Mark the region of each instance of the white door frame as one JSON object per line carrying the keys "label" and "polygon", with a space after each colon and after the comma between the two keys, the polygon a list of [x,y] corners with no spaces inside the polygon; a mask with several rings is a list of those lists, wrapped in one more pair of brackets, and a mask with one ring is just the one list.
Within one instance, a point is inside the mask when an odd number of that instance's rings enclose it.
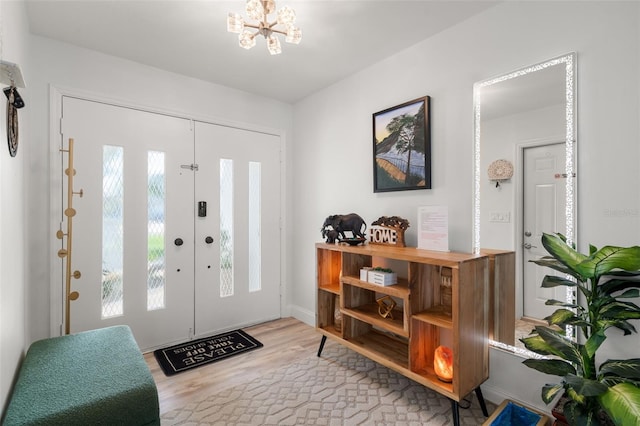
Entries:
{"label": "white door frame", "polygon": [[[57,256],[57,252],[61,247],[61,240],[56,238],[56,233],[60,227],[63,216],[62,195],[62,157],[60,153],[61,146],[67,148],[67,141],[62,141],[62,98],[66,96],[154,113],[230,127],[273,135],[280,138],[281,161],[280,166],[280,185],[281,197],[280,208],[281,224],[279,232],[280,244],[280,310],[281,316],[285,316],[287,293],[286,269],[285,265],[286,241],[285,234],[287,195],[286,190],[286,135],[284,130],[233,121],[204,115],[190,114],[174,111],[163,108],[135,103],[129,100],[111,98],[104,95],[73,88],[50,85],[49,90],[49,122],[50,170],[49,174],[50,202],[49,249],[50,269],[50,338],[64,334],[64,323],[63,264]],[[77,290],[72,279],[72,290]],[[73,312],[73,301],[71,301],[71,312]]]}
{"label": "white door frame", "polygon": [[524,192],[523,187],[525,170],[523,166],[524,158],[524,152],[526,149],[556,144],[566,144],[565,138],[560,137],[550,137],[531,140],[516,144],[516,170],[514,182],[515,186],[514,211],[516,217],[514,233],[514,246],[516,254],[515,307],[516,320],[522,317],[524,308],[523,299],[524,286],[523,247],[524,219]]}

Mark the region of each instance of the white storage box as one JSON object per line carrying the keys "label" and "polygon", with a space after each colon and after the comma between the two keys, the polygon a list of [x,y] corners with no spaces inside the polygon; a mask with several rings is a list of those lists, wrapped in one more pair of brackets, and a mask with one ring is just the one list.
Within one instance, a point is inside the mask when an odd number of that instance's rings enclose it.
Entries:
{"label": "white storage box", "polygon": [[365,267],[360,270],[360,280],[363,281],[367,282],[368,280],[368,272],[373,268],[369,267]]}
{"label": "white storage box", "polygon": [[378,285],[385,286],[393,285],[397,284],[397,274],[392,272],[383,272],[374,270],[370,270],[368,273],[368,282]]}

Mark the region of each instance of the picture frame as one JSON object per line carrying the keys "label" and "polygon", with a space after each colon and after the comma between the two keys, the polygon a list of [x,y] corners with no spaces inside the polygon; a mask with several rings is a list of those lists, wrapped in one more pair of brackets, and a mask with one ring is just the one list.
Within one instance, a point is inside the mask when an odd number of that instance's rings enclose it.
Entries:
{"label": "picture frame", "polygon": [[373,114],[373,184],[374,192],[385,192],[424,189],[431,189],[431,151],[430,124],[430,96],[424,96],[384,110]]}

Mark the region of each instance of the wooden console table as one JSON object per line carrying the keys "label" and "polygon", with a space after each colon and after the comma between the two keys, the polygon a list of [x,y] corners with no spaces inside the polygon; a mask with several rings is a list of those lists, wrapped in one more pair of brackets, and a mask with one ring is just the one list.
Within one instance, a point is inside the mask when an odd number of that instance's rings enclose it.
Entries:
{"label": "wooden console table", "polygon": [[[327,338],[333,339],[355,351],[451,399],[454,424],[459,426],[459,402],[468,394],[475,391],[484,414],[489,415],[479,386],[489,377],[488,313],[489,293],[489,258],[485,255],[430,251],[413,248],[378,245],[354,246],[316,243],[317,274],[317,305],[316,328],[323,335],[318,352],[320,357]],[[440,381],[434,370],[434,351],[441,344],[453,349],[453,378],[451,382]],[[360,270],[365,267],[390,266],[398,275],[397,285],[381,286],[360,279]],[[390,295],[397,304],[391,318],[380,316],[377,299]],[[336,308],[342,319],[336,320]]]}

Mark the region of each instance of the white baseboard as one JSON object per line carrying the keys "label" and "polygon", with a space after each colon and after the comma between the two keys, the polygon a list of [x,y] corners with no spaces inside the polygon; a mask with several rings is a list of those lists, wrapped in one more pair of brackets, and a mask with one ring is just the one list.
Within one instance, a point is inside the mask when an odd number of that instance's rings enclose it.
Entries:
{"label": "white baseboard", "polygon": [[288,307],[289,315],[313,327],[315,327],[316,320],[316,316],[315,312],[307,309],[302,308],[296,305],[289,305]]}

